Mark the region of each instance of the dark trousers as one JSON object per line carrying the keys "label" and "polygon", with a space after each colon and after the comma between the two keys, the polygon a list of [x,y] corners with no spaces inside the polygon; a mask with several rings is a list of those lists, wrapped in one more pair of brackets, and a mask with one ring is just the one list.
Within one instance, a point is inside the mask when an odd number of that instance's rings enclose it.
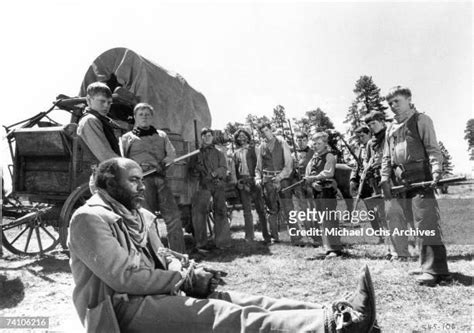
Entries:
{"label": "dark trousers", "polygon": [[230,234],[230,225],[227,218],[227,209],[224,183],[220,181],[217,185],[211,182],[204,184],[200,184],[199,188],[194,195],[192,201],[192,220],[195,238],[197,247],[202,247],[206,245],[208,240],[207,233],[207,219],[211,197],[213,203],[214,225],[214,231],[215,243],[218,248],[225,248],[230,246],[231,237]]}
{"label": "dark trousers", "polygon": [[245,238],[249,240],[254,240],[254,229],[252,211],[252,201],[254,202],[255,208],[259,218],[260,223],[262,226],[262,233],[264,240],[269,241],[270,239],[270,235],[268,231],[266,215],[261,188],[255,184],[254,179],[249,178],[242,181],[246,184],[245,188],[239,190],[240,199],[242,204],[244,220],[245,224]]}
{"label": "dark trousers", "polygon": [[[290,211],[294,210],[291,191],[279,192],[273,181],[264,181],[264,196],[265,202],[269,211],[268,221],[270,226],[270,233],[272,238],[279,241],[278,228],[278,215],[282,216],[283,222],[288,225]],[[291,179],[283,179],[280,184],[281,189],[291,185]],[[299,236],[290,236],[291,242],[299,241],[302,238]],[[264,229],[262,224],[262,233],[264,233]]]}
{"label": "dark trousers", "polygon": [[339,231],[339,222],[337,218],[333,216],[336,212],[337,206],[336,190],[333,188],[323,188],[322,191],[314,191],[315,202],[316,206],[316,210],[322,212],[327,212],[327,218],[323,218],[322,221],[319,221],[321,227],[322,233],[323,246],[327,252],[336,252],[342,250],[342,246],[340,238],[337,234],[330,234],[330,230]]}
{"label": "dark trousers", "polygon": [[[301,211],[306,212],[307,210],[311,210],[315,209],[315,203],[312,189],[309,185],[303,184],[294,189],[294,195],[293,200],[294,208],[297,212]],[[298,223],[300,224],[300,228],[304,228],[306,230],[310,230],[313,228],[317,228],[319,227],[316,221],[313,221],[307,217],[302,220],[298,219]],[[322,244],[322,238],[318,235],[314,235],[310,236],[316,244]]]}
{"label": "dark trousers", "polygon": [[185,253],[185,245],[180,211],[177,205],[173,195],[167,184],[166,179],[159,177],[153,176],[144,178],[145,188],[145,208],[153,212],[160,211],[166,225],[167,231],[167,236],[169,248],[180,253]]}
{"label": "dark trousers", "polygon": [[433,189],[425,189],[427,190],[407,194],[407,199],[411,200],[415,227],[415,230],[432,232],[428,235],[419,236],[420,254],[420,264],[423,272],[434,274],[448,274],[447,255],[446,249],[442,239],[442,234],[440,224],[440,218],[439,207]]}

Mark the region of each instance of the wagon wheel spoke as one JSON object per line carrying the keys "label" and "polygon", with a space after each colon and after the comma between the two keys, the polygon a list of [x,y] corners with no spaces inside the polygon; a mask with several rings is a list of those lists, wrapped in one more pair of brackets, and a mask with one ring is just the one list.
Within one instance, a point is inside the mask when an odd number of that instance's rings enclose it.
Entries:
{"label": "wagon wheel spoke", "polygon": [[54,215],[49,213],[55,205],[41,204],[34,203],[28,206],[21,206],[26,210],[26,214],[18,218],[13,220],[8,217],[4,219],[2,229],[2,244],[6,249],[12,253],[20,255],[35,255],[42,254],[55,248],[59,242],[59,232],[55,229],[58,223],[54,221]]}
{"label": "wagon wheel spoke", "polygon": [[58,240],[57,239],[57,238],[52,235],[46,228],[43,228],[45,227],[41,225],[40,228],[42,228],[47,235],[54,241]]}
{"label": "wagon wheel spoke", "polygon": [[43,253],[43,249],[40,233],[39,226],[35,226],[35,230],[38,243],[40,251],[40,253]]}
{"label": "wagon wheel spoke", "polygon": [[28,230],[28,226],[26,226],[13,240],[13,241],[9,243],[12,245],[19,239],[20,235],[21,236]]}
{"label": "wagon wheel spoke", "polygon": [[25,245],[24,252],[27,253],[27,251],[31,238],[33,230],[33,227],[29,226],[29,230],[26,243]]}

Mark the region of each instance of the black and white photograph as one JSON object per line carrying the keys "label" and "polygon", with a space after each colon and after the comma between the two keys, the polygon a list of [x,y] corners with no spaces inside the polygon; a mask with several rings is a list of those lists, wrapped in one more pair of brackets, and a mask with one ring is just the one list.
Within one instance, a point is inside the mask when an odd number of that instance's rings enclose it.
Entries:
{"label": "black and white photograph", "polygon": [[25,0],[0,4],[2,96],[1,129],[2,211],[0,242],[0,332],[165,332],[175,333],[290,332],[337,333],[346,332],[473,332],[474,166],[473,1],[278,1],[266,0],[158,1]]}

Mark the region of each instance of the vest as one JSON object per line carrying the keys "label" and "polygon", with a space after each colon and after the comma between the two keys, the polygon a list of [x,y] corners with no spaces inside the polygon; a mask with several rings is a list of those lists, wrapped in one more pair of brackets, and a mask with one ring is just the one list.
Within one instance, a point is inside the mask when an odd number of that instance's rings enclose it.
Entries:
{"label": "vest", "polygon": [[415,182],[427,181],[432,180],[431,168],[425,148],[418,129],[418,123],[419,113],[415,112],[413,116],[407,121],[404,127],[404,131],[406,143],[406,163],[399,166],[394,165],[395,169],[401,169],[397,176],[410,183]]}
{"label": "vest", "polygon": [[326,163],[326,158],[329,151],[328,151],[323,154],[323,155],[315,157],[314,160],[314,161],[311,166],[311,175],[317,175],[323,171]]}
{"label": "vest", "polygon": [[405,136],[407,145],[407,162],[418,162],[424,160],[428,160],[428,158],[421,138],[419,133],[418,126],[418,121],[419,113],[415,111],[415,113],[407,122],[405,128]]}
{"label": "vest", "polygon": [[261,154],[262,158],[262,164],[263,170],[272,171],[281,171],[284,167],[285,162],[284,159],[284,154],[282,144],[279,139],[275,137],[275,140],[272,152],[270,150],[267,143],[262,144]]}
{"label": "vest", "polygon": [[[257,161],[257,157],[255,151],[255,147],[253,146],[249,146],[247,150],[246,159],[248,169],[250,178],[251,177],[255,177],[255,172]],[[236,164],[235,166],[237,177],[240,178],[239,169],[240,171],[240,166],[241,162],[240,159],[236,159]]]}

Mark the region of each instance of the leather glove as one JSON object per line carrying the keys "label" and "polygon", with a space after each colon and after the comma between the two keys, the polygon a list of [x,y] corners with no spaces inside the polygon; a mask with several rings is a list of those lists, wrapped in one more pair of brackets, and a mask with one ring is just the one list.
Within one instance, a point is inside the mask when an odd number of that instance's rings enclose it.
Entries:
{"label": "leather glove", "polygon": [[189,270],[185,281],[183,285],[182,289],[186,294],[188,296],[203,299],[207,298],[210,294],[214,292],[218,285],[223,285],[224,283],[222,277],[228,275],[224,272],[215,270],[205,267],[199,266],[201,267],[194,267]]}
{"label": "leather glove", "polygon": [[226,284],[224,280],[223,281],[223,277],[227,276],[227,272],[213,269],[209,267],[205,266],[203,267],[202,267],[205,271],[212,274],[213,276],[211,279],[209,287],[211,293],[214,292],[217,287],[217,286]]}
{"label": "leather glove", "polygon": [[204,299],[211,294],[210,288],[211,280],[213,276],[212,273],[206,272],[202,267],[200,268],[191,267],[188,271],[184,282],[182,286],[182,290],[186,293],[187,296]]}

